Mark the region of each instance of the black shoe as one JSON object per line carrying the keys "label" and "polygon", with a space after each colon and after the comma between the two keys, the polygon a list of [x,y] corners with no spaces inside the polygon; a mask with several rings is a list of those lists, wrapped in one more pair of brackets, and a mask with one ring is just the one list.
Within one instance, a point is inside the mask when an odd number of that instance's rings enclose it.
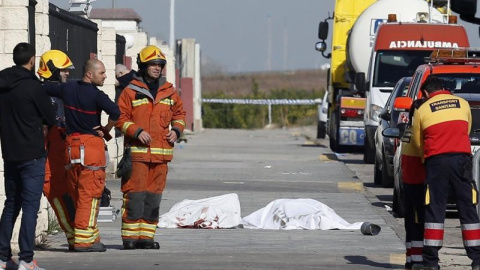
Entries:
{"label": "black shoe", "polygon": [[138,241],[136,244],[136,248],[141,249],[160,249],[160,246],[158,242],[150,241]]}
{"label": "black shoe", "polygon": [[74,245],[73,244],[69,244],[68,247],[68,251],[71,251],[69,252],[74,251]]}
{"label": "black shoe", "polygon": [[124,240],[123,243],[123,250],[131,250],[136,249],[136,246],[137,244],[135,240]]}
{"label": "black shoe", "polygon": [[74,251],[77,252],[105,252],[106,250],[106,248],[103,243],[99,242],[97,242],[88,247],[74,247]]}

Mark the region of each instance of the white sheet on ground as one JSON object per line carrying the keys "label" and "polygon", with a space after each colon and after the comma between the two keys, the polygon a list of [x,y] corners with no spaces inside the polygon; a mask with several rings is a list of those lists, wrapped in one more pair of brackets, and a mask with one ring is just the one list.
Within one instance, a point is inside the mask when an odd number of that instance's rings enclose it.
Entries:
{"label": "white sheet on ground", "polygon": [[303,229],[314,230],[319,229],[323,230],[338,229],[355,230],[360,229],[363,222],[358,222],[351,224],[346,221],[335,213],[335,211],[324,204],[312,199],[278,199],[271,202],[265,207],[243,218],[242,223],[244,228],[253,229],[282,229],[286,230],[299,229]]}
{"label": "white sheet on ground", "polygon": [[219,196],[196,200],[184,200],[174,205],[169,212],[160,216],[157,227],[162,228],[205,228],[209,229],[222,228],[230,228],[238,226],[241,220],[241,212],[239,199],[237,194],[232,193]]}

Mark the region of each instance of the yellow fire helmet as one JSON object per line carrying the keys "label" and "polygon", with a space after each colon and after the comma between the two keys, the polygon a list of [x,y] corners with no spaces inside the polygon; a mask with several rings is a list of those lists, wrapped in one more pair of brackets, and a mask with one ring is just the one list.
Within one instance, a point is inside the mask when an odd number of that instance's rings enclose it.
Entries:
{"label": "yellow fire helmet", "polygon": [[52,72],[48,66],[47,63],[51,60],[56,69],[74,69],[74,66],[72,62],[68,56],[63,52],[59,50],[49,50],[42,55],[40,59],[40,64],[37,72],[39,76],[43,78],[48,79],[52,76]]}
{"label": "yellow fire helmet", "polygon": [[144,67],[149,64],[156,64],[165,65],[167,61],[165,56],[158,46],[150,45],[142,49],[139,53],[137,57],[137,63],[140,69]]}

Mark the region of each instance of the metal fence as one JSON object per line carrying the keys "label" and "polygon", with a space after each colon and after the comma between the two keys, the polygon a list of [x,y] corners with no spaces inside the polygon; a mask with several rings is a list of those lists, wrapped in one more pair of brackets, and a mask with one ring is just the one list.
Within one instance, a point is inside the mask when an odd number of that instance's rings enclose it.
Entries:
{"label": "metal fence", "polygon": [[319,103],[312,99],[202,99],[202,103],[208,103],[229,104],[233,104],[256,105],[268,105],[268,120],[270,126],[272,123],[272,111],[271,106],[274,105],[318,105]]}

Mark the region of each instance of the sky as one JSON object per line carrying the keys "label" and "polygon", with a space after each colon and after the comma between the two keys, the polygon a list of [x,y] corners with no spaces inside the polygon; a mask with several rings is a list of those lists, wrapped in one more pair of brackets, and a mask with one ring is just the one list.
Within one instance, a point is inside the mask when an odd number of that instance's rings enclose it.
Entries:
{"label": "sky", "polygon": [[[316,51],[314,46],[317,41],[318,24],[333,12],[335,0],[193,0],[175,0],[175,39],[184,38],[194,38],[201,47],[202,57],[222,68],[224,72],[232,73],[262,71],[277,71],[307,69],[316,69],[329,62]],[[168,43],[170,26],[169,25],[170,0],[98,0],[92,3],[93,8],[133,8],[142,18],[140,25],[149,35],[164,40]],[[459,20],[460,23],[465,25],[472,45],[478,47],[480,43],[479,34],[479,27]],[[49,0],[53,4],[61,8],[68,10],[70,0]]]}

